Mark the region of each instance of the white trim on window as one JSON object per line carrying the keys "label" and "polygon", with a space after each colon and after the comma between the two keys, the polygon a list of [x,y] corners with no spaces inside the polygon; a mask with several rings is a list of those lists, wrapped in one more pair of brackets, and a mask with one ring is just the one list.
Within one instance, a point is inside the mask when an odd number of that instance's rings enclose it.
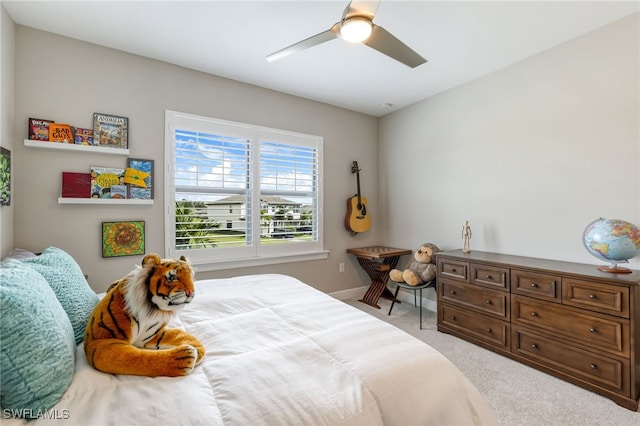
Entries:
{"label": "white trim on window", "polygon": [[[328,258],[328,252],[323,249],[323,206],[322,137],[233,122],[167,110],[165,114],[165,235],[165,253],[167,257],[188,256],[201,271],[320,259]],[[179,202],[180,214],[175,213]]]}

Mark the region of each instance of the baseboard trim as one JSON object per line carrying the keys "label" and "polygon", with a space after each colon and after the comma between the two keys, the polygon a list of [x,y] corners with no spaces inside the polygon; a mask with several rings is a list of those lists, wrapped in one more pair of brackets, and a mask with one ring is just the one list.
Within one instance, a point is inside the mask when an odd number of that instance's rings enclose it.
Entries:
{"label": "baseboard trim", "polygon": [[[339,300],[354,299],[361,299],[367,290],[369,286],[361,286],[350,289],[333,292],[329,293],[329,295]],[[429,293],[429,289],[424,289],[423,292],[422,304],[423,308],[433,312],[437,312],[437,302],[424,297]],[[414,299],[413,291],[409,290],[401,289],[398,295],[398,299],[403,302],[409,303],[413,305]]]}
{"label": "baseboard trim", "polygon": [[331,296],[339,300],[354,299],[358,299],[362,297],[365,293],[368,287],[369,286],[361,286],[355,288],[344,290],[328,293]]}
{"label": "baseboard trim", "polygon": [[[423,309],[426,309],[433,312],[437,312],[437,305],[436,301],[425,298],[429,291],[428,289],[423,289],[422,305]],[[401,289],[398,295],[398,299],[403,302],[407,303],[414,304],[414,291],[409,290]],[[418,296],[420,292],[416,292],[416,296]],[[419,301],[417,301],[418,305],[419,307]]]}

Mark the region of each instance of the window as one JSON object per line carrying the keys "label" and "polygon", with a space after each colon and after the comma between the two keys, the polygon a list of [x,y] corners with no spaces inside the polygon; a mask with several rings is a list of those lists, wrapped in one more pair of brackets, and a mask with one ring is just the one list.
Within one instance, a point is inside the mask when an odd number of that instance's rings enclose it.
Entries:
{"label": "window", "polygon": [[171,111],[166,111],[166,143],[165,154],[168,164],[165,197],[167,207],[165,244],[168,257],[188,256],[194,264],[214,269],[320,258],[326,258],[322,242],[322,141],[321,137],[220,120]]}

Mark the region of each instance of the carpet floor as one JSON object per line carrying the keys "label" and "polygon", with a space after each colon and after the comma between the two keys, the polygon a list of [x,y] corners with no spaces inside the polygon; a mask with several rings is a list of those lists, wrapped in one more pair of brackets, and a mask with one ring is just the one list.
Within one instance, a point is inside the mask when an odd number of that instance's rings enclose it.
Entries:
{"label": "carpet floor", "polygon": [[378,303],[382,309],[377,309],[352,299],[348,299],[344,302],[385,321],[390,323],[428,344],[439,351],[461,370],[487,400],[491,406],[501,426],[640,426],[640,412],[634,412],[621,407],[606,398],[465,341],[456,337],[436,331],[436,312],[423,309],[423,330],[419,329],[419,310],[411,303],[404,302],[394,306],[391,316],[387,315],[391,302],[382,298]]}

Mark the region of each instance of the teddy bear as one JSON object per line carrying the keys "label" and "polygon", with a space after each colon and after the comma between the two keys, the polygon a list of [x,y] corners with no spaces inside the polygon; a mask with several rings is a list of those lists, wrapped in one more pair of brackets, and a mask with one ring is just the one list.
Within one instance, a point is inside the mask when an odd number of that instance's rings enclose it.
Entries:
{"label": "teddy bear", "polygon": [[425,243],[418,248],[414,254],[414,259],[405,270],[394,269],[390,271],[389,276],[394,282],[403,282],[413,286],[417,286],[432,280],[436,277],[435,253],[441,251],[435,244],[429,243]]}

